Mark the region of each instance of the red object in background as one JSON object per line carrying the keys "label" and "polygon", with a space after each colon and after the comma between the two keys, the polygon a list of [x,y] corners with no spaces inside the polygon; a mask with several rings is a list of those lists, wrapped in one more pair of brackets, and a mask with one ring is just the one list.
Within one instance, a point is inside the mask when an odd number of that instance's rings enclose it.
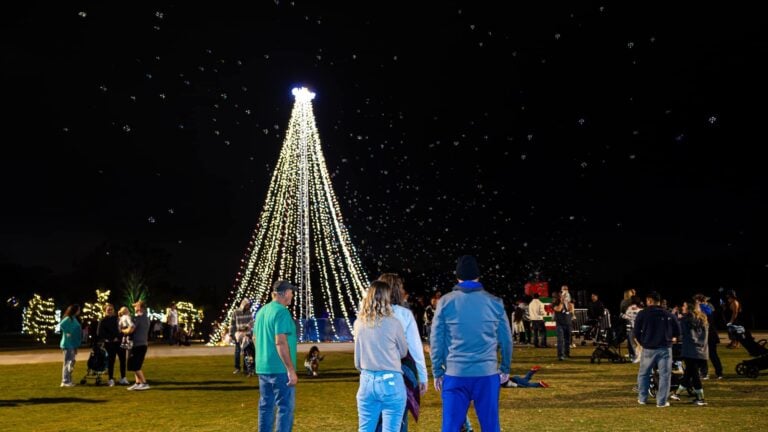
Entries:
{"label": "red object in background", "polygon": [[525,295],[532,295],[537,292],[541,297],[549,297],[548,282],[529,282],[525,284],[524,289]]}

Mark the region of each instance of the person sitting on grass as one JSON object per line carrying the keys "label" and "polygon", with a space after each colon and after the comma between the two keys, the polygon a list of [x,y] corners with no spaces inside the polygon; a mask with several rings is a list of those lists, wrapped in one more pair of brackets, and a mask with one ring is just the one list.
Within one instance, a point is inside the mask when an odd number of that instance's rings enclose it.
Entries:
{"label": "person sitting on grass", "polygon": [[315,346],[312,346],[305,358],[304,366],[307,370],[307,374],[310,376],[318,376],[319,362],[323,360],[324,356],[320,355],[319,347]]}
{"label": "person sitting on grass", "polygon": [[516,376],[518,375],[512,376],[505,382],[501,383],[502,387],[512,388],[517,387],[525,387],[529,388],[536,387],[548,388],[549,384],[543,381],[540,381],[532,383],[530,381],[533,376],[541,367],[537,365],[535,365],[528,371],[524,377]]}

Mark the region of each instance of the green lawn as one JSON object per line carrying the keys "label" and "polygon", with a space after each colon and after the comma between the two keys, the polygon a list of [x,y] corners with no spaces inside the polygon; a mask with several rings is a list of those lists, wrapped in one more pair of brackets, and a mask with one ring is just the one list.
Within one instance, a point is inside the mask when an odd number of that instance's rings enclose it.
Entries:
{"label": "green lawn", "polygon": [[[60,363],[0,366],[3,393],[0,397],[0,431],[38,430],[43,431],[73,430],[182,431],[217,431],[256,430],[259,379],[231,375],[231,356],[148,359],[144,370],[152,389],[144,392],[129,392],[123,387],[96,387],[92,384],[60,389]],[[555,362],[553,349],[515,348],[513,371],[520,374],[536,363],[543,366],[537,377],[552,383],[549,389],[502,389],[500,407],[503,430],[534,431],[548,430],[651,431],[768,431],[768,376],[752,379],[738,377],[733,371],[737,362],[748,357],[743,350],[721,350],[726,370],[726,380],[705,382],[705,395],[710,405],[702,408],[679,402],[668,409],[657,409],[653,405],[639,406],[631,390],[635,382],[637,366],[630,364],[589,364],[590,347],[575,349],[575,358],[566,362]],[[297,393],[296,431],[355,431],[357,426],[356,406],[357,374],[352,365],[352,353],[327,353],[321,367],[321,377],[312,379],[301,376]],[[412,431],[436,431],[440,430],[441,408],[439,396],[431,386],[423,402],[421,422],[409,426]],[[84,375],[86,364],[79,362],[74,375],[78,380]]]}

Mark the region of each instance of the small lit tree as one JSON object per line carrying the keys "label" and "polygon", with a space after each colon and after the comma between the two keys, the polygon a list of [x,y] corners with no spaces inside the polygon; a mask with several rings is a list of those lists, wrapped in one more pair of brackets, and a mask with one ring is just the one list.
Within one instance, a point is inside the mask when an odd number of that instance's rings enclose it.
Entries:
{"label": "small lit tree", "polygon": [[34,294],[29,301],[28,306],[24,308],[22,315],[22,333],[32,335],[38,342],[46,343],[48,335],[56,329],[55,305],[52,298],[44,299],[39,294]]}
{"label": "small lit tree", "polygon": [[99,290],[96,290],[97,301],[94,303],[85,302],[80,315],[82,322],[98,321],[102,319],[104,315],[103,310],[104,310],[104,306],[107,302],[111,292],[110,290],[103,291]]}

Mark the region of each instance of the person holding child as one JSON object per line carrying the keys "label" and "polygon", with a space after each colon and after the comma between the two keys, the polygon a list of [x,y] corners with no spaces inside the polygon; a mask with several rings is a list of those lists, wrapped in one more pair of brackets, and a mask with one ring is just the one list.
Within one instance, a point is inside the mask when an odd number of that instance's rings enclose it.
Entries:
{"label": "person holding child", "polygon": [[119,359],[119,369],[121,378],[118,383],[122,385],[127,385],[126,372],[126,351],[120,347],[121,343],[122,335],[120,331],[118,318],[115,312],[115,307],[110,303],[106,303],[103,308],[104,316],[98,324],[97,334],[98,340],[103,341],[106,350],[108,354],[108,374],[109,378],[108,385],[111,387],[115,385],[114,373],[115,359]]}
{"label": "person holding child", "polygon": [[145,305],[144,301],[140,300],[133,304],[135,315],[132,325],[123,331],[124,335],[132,335],[132,346],[129,350],[127,370],[135,372],[135,384],[126,389],[130,391],[134,390],[141,391],[150,389],[142,370],[144,360],[147,352],[148,340],[148,336],[150,328],[150,321],[145,311]]}

